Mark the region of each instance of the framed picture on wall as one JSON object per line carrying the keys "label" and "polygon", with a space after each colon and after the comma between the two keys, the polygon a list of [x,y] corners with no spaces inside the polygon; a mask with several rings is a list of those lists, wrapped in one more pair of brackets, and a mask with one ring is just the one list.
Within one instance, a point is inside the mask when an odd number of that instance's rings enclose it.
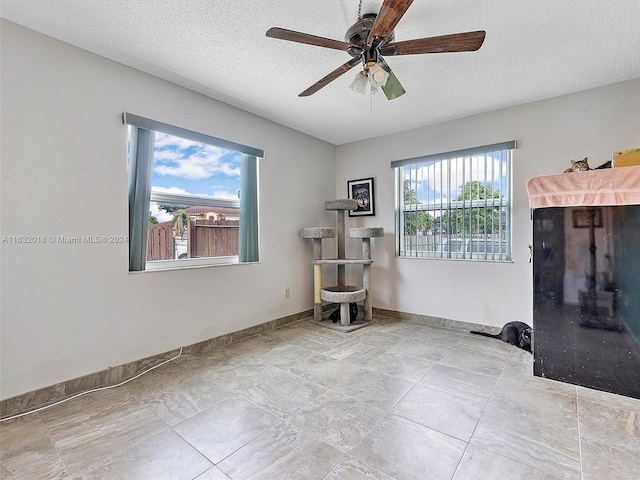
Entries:
{"label": "framed picture on wall", "polygon": [[347,181],[348,198],[355,200],[358,204],[358,209],[349,211],[349,216],[371,216],[375,215],[374,190],[374,178],[366,178],[363,179]]}

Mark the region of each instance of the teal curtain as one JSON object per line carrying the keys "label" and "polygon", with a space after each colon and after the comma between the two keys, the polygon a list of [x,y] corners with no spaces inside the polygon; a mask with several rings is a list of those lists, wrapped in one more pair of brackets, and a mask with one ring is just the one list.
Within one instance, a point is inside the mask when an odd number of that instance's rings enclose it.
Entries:
{"label": "teal curtain", "polygon": [[256,157],[248,154],[242,154],[241,161],[240,184],[240,200],[239,249],[239,262],[257,262],[259,258],[258,217],[258,163]]}
{"label": "teal curtain", "polygon": [[151,188],[152,167],[154,152],[155,132],[132,126],[130,136],[129,167],[129,271],[145,271],[147,239],[147,231],[149,216],[149,207]]}

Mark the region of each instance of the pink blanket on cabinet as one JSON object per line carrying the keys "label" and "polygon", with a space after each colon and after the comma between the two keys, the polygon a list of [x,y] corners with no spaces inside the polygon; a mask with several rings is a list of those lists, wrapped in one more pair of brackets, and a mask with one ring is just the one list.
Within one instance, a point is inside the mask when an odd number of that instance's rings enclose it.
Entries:
{"label": "pink blanket on cabinet", "polygon": [[526,184],[529,197],[529,204],[532,209],[550,207],[601,205],[602,206],[640,204],[640,166],[626,167],[558,174],[531,178]]}

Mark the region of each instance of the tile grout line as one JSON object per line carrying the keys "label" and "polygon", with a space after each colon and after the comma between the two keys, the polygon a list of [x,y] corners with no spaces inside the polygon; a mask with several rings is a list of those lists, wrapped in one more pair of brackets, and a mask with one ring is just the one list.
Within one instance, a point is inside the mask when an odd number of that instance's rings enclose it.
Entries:
{"label": "tile grout line", "polygon": [[63,467],[69,479],[73,479],[74,478],[71,474],[58,448],[57,447],[55,441],[51,437],[49,430],[41,416],[39,412],[36,412],[36,416],[42,425],[47,436],[59,459],[59,460]]}
{"label": "tile grout line", "polygon": [[[390,411],[420,382],[408,382],[414,384],[395,404],[388,409],[380,407],[376,407],[386,412],[372,424],[369,429],[369,433],[385,419],[392,415],[397,415]],[[351,457],[364,464],[373,470],[382,472],[383,474],[387,475],[393,480],[395,479],[383,471],[356,457],[353,457],[350,452],[344,452],[345,454],[342,458],[323,478],[323,479],[333,472],[338,465],[347,457]],[[373,374],[387,376],[393,378],[402,378],[391,375],[366,368],[366,366],[374,361],[377,357],[370,360],[363,365],[351,363],[346,360],[341,360],[356,366],[361,370],[367,370]],[[341,396],[348,398],[352,398],[356,401],[369,405],[368,403],[340,392],[334,390],[335,387],[343,383],[340,382],[330,387],[324,387],[329,391],[333,392]],[[353,342],[370,347],[380,349],[384,351],[379,356],[391,352],[391,350],[361,342],[354,338]],[[362,437],[358,443],[350,449],[353,450],[364,441],[368,434],[368,433]],[[423,379],[426,373],[420,378]],[[319,352],[311,352],[317,354]],[[412,357],[416,359],[420,357]],[[406,420],[414,422],[409,419]],[[303,408],[302,406],[298,411]],[[309,404],[313,402],[312,400]]]}
{"label": "tile grout line", "polygon": [[[505,368],[509,358],[513,354],[513,349],[506,358],[498,379],[493,387],[487,400],[484,404],[480,416],[468,441],[465,441],[455,436],[427,426],[413,420],[394,413],[389,410],[388,415],[397,415],[406,420],[431,429],[439,433],[464,442],[465,446],[451,478],[453,479],[461,466],[462,461],[477,427],[494,390]],[[391,408],[392,409],[404,398],[427,376],[429,372],[426,372],[423,376],[420,381],[416,382],[407,393],[400,398]],[[457,368],[460,370],[468,371],[474,373],[479,373],[456,367],[452,367],[448,365],[440,363],[441,361],[447,354],[445,354],[439,361],[434,363],[434,365],[442,365],[453,368]],[[451,352],[459,343],[461,339],[458,342],[450,346],[447,353]],[[438,389],[433,389],[441,392],[448,393]],[[455,396],[459,395],[451,394]],[[463,396],[458,398],[464,398]]]}
{"label": "tile grout line", "polygon": [[460,468],[464,457],[474,435],[481,420],[498,384],[503,374],[510,357],[512,356],[514,351],[513,346],[511,351],[507,357],[500,373],[495,383],[492,388],[488,398],[483,406],[482,411],[470,436],[468,442],[466,442],[465,448],[459,460],[453,475],[452,478],[453,479]]}
{"label": "tile grout line", "polygon": [[335,471],[336,467],[342,463],[349,454],[345,452],[343,452],[344,454],[342,458],[322,477],[322,480],[325,480],[331,473]]}
{"label": "tile grout line", "polygon": [[[496,383],[493,388],[481,414],[468,443],[467,442],[467,447],[470,445],[476,430],[492,397],[499,382],[503,377],[504,372],[508,363],[514,356],[514,355],[519,353],[518,348],[514,346],[509,354]],[[494,454],[501,456],[507,459],[521,463],[544,473],[549,476],[553,476],[548,472],[534,465],[529,465],[524,463],[520,460],[504,455],[504,453],[495,452],[485,447],[475,446]],[[457,471],[466,452],[467,448],[466,447],[458,465]],[[582,474],[582,464],[581,466],[581,476]],[[455,475],[451,478],[455,478]],[[507,377],[504,378],[508,380]]]}

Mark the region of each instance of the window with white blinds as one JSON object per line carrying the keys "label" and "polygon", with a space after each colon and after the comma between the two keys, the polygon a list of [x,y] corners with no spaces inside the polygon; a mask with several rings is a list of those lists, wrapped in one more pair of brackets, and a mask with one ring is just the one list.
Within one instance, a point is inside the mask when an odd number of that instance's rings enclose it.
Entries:
{"label": "window with white blinds", "polygon": [[391,162],[396,174],[396,254],[403,257],[412,257],[492,261],[511,261],[511,192],[512,150],[516,148],[514,141],[463,150]]}

